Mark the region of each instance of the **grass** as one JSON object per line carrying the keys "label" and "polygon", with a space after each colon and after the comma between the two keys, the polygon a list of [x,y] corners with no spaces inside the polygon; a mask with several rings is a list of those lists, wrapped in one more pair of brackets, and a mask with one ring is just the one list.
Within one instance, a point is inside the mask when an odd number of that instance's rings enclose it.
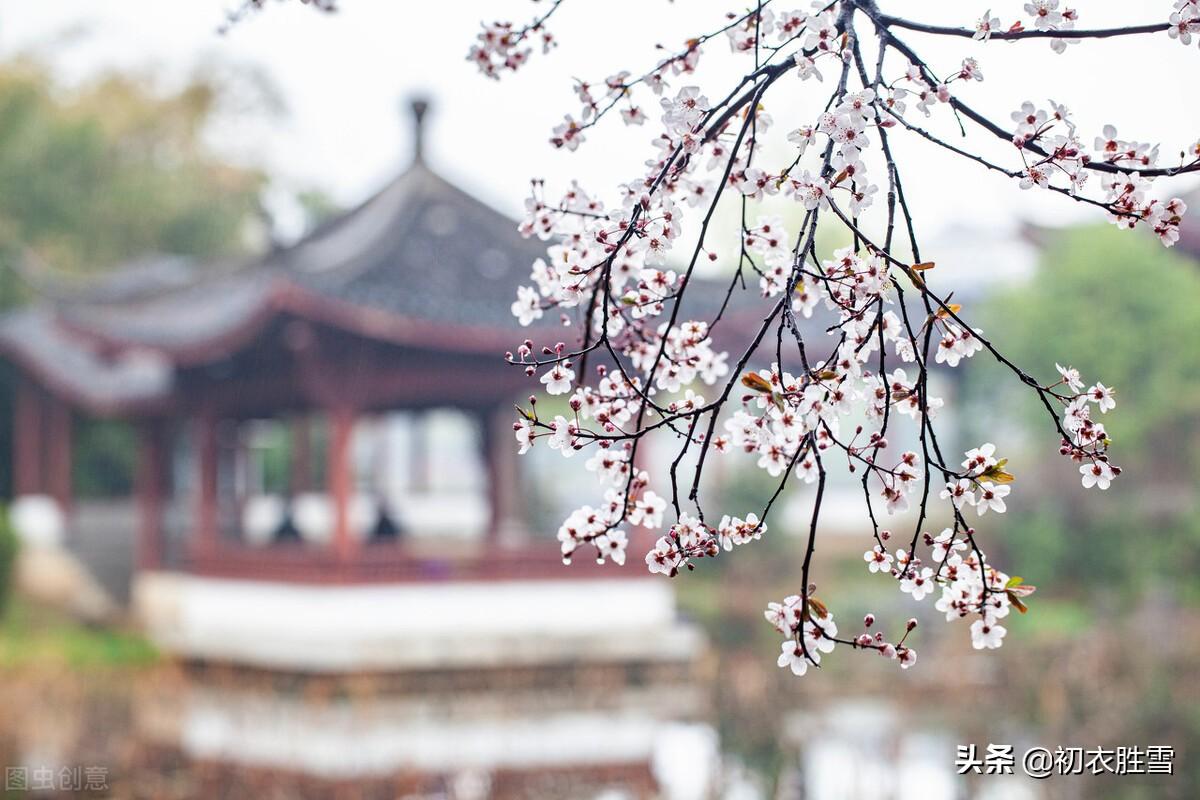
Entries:
{"label": "grass", "polygon": [[151,644],[138,634],[118,629],[85,625],[58,611],[31,603],[21,598],[13,598],[0,622],[0,670],[13,670],[25,668],[64,667],[77,669],[143,667],[155,663],[159,656]]}

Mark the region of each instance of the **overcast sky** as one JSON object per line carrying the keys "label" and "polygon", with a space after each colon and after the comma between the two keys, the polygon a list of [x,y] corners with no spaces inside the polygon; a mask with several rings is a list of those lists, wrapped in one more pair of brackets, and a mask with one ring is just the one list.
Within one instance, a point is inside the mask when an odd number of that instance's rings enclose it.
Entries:
{"label": "overcast sky", "polygon": [[[546,144],[549,131],[565,111],[578,112],[569,77],[599,80],[623,67],[638,71],[653,63],[657,41],[676,47],[683,37],[717,27],[732,2],[644,0],[568,1],[552,27],[564,46],[499,83],[485,80],[464,57],[483,17],[524,19],[541,7],[524,0],[458,0],[454,1],[341,0],[341,13],[326,17],[294,2],[273,3],[223,37],[214,32],[229,4],[223,0],[0,0],[0,53],[36,49],[72,82],[111,68],[147,71],[168,86],[199,69],[231,69],[234,75],[264,74],[282,95],[288,114],[268,124],[251,114],[228,118],[211,133],[216,146],[231,156],[265,166],[283,187],[321,187],[342,204],[352,204],[376,189],[409,160],[409,122],[398,107],[419,92],[435,99],[429,159],[443,172],[508,213],[517,213],[532,175],[560,184],[574,175],[599,192],[640,173],[654,125],[626,130],[617,122],[574,154],[556,153]],[[963,88],[963,96],[1001,121],[1025,99],[1053,99],[1071,105],[1087,142],[1107,121],[1116,124],[1124,137],[1162,141],[1164,153],[1174,153],[1200,136],[1200,102],[1184,100],[1200,68],[1200,51],[1159,35],[1119,41],[1085,41],[1058,57],[1044,41],[982,44],[910,33],[906,37],[942,72],[955,68],[964,54],[978,57],[986,82]],[[896,148],[909,167],[908,184],[921,224],[934,227],[1014,219],[1014,213],[1056,225],[1096,215],[1060,197],[1021,191],[1010,181],[949,159],[924,141],[908,136]],[[1082,5],[1082,27],[1166,20],[1170,1],[1090,0]],[[880,0],[886,11],[916,19],[969,26],[988,4],[985,0]],[[782,119],[812,117],[821,109],[814,87],[795,80],[784,86],[790,102],[768,109]],[[727,45],[715,40],[703,79],[714,98],[729,79]],[[993,13],[1007,22],[1023,17],[1022,0],[990,0]],[[1013,159],[1012,148],[975,134],[972,141],[998,159]],[[953,137],[957,130],[946,114],[930,124]]]}

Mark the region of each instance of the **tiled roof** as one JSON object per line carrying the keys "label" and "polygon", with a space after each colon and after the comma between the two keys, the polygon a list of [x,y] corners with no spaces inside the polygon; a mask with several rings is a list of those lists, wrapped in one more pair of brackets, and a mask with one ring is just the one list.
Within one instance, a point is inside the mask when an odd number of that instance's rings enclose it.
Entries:
{"label": "tiled roof", "polygon": [[17,311],[0,318],[0,344],[11,358],[51,391],[80,400],[97,413],[107,413],[152,405],[167,396],[171,389],[172,369],[168,361],[157,353],[143,349],[129,349],[116,354],[106,354],[91,341],[73,335],[61,325],[48,308],[31,308]]}
{"label": "tiled roof", "polygon": [[[147,402],[170,391],[174,364],[224,355],[280,312],[328,311],[320,320],[350,326],[363,335],[436,349],[440,341],[453,348],[501,353],[524,335],[508,309],[533,260],[544,253],[544,244],[520,237],[514,222],[440,177],[418,159],[409,169],[362,205],[324,224],[292,246],[279,249],[237,269],[203,269],[176,257],[145,258],[99,282],[85,286],[40,286],[48,300],[0,319],[0,348],[49,385],[58,385],[97,409]],[[137,374],[124,362],[136,354]]]}
{"label": "tiled roof", "polygon": [[286,307],[298,296],[317,303],[328,300],[377,315],[372,330],[384,331],[388,316],[396,317],[396,338],[405,339],[405,331],[418,331],[425,340],[434,340],[442,327],[450,338],[462,327],[521,336],[509,310],[518,286],[527,279],[530,263],[545,251],[541,243],[521,238],[514,222],[454,186],[419,161],[361,206],[323,225],[293,245],[272,252],[243,269],[205,277],[205,271],[188,284],[144,298],[118,292],[115,300],[91,300],[104,291],[89,292],[88,301],[60,303],[59,316],[74,330],[95,335],[111,343],[141,344],[172,353],[226,337]]}
{"label": "tiled roof", "polygon": [[544,252],[544,244],[521,237],[512,221],[456,187],[418,162],[397,180],[357,210],[318,230],[295,246],[267,260],[307,290],[321,295],[437,325],[486,327],[519,335],[509,308],[521,283],[528,283],[529,265]]}

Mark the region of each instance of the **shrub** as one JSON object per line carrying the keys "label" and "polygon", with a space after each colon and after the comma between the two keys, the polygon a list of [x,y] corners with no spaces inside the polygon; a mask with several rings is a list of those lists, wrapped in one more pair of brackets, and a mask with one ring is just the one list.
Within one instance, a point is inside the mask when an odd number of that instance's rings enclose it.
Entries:
{"label": "shrub", "polygon": [[7,509],[0,507],[0,619],[4,618],[12,590],[13,572],[18,546],[18,540],[9,520]]}

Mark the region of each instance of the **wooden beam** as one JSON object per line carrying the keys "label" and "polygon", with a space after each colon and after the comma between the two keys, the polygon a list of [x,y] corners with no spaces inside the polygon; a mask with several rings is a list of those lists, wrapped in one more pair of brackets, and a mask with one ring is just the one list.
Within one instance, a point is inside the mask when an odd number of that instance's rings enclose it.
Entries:
{"label": "wooden beam", "polygon": [[495,399],[500,400],[529,389],[529,380],[522,370],[509,368],[499,360],[465,359],[460,363],[426,359],[399,351],[390,352],[359,346],[344,341],[316,347],[297,355],[295,375],[297,390],[293,393],[314,405],[328,408],[343,403],[345,397],[353,397],[358,410],[424,406],[429,407],[453,405],[449,398],[474,398],[467,406]]}

